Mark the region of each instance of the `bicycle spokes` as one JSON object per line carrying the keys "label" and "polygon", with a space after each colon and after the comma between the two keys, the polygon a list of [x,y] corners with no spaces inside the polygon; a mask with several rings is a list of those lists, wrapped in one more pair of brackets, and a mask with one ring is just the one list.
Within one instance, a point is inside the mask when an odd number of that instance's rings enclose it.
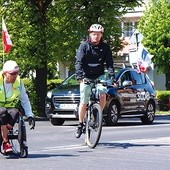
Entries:
{"label": "bicycle spokes", "polygon": [[99,104],[97,103],[96,103],[91,106],[91,112],[88,113],[86,124],[86,138],[87,144],[90,148],[94,148],[97,145],[100,138],[102,127],[102,112]]}

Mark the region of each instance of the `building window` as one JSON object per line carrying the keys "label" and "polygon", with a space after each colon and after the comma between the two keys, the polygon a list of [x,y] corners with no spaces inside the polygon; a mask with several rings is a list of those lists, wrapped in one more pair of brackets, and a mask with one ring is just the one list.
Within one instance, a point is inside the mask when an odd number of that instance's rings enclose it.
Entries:
{"label": "building window", "polygon": [[133,33],[137,27],[137,24],[139,23],[135,22],[124,22],[122,23],[123,37],[130,37]]}

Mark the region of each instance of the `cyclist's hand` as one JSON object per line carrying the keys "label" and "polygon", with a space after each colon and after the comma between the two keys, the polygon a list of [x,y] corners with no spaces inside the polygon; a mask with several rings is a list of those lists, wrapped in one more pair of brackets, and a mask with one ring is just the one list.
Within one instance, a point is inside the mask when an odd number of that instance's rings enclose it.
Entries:
{"label": "cyclist's hand", "polygon": [[111,77],[112,85],[115,87],[117,87],[117,83],[116,79],[112,76]]}
{"label": "cyclist's hand", "polygon": [[33,117],[28,117],[28,122],[30,126],[30,130],[34,129],[35,127],[35,121]]}
{"label": "cyclist's hand", "polygon": [[83,79],[79,79],[78,82],[81,83],[83,82]]}

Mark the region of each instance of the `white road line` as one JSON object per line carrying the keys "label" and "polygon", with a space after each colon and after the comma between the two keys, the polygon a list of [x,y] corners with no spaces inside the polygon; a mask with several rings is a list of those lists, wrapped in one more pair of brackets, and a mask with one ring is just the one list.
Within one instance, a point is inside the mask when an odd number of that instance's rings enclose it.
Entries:
{"label": "white road line", "polygon": [[[132,143],[139,144],[152,144],[169,145],[170,147],[170,137],[159,137],[161,138],[157,138],[143,139],[137,139],[127,140],[111,141],[105,141],[101,143],[103,144],[107,144],[107,143],[111,144],[118,143],[122,144],[123,143],[130,143],[134,144]],[[55,151],[62,150],[60,151],[69,150],[74,150],[79,149],[88,148],[88,146],[84,144],[79,144],[77,145],[69,145],[61,146],[51,147],[47,147],[43,149],[36,151],[31,151],[28,153],[35,153]],[[99,141],[99,145],[100,147],[100,143]]]}
{"label": "white road line", "polygon": [[87,145],[83,144],[85,145],[71,145],[61,146],[51,147],[47,147],[43,149],[36,151],[31,151],[28,153],[33,153],[37,152],[39,152],[37,153],[42,152],[56,151],[59,150],[72,150],[76,149],[87,148]]}

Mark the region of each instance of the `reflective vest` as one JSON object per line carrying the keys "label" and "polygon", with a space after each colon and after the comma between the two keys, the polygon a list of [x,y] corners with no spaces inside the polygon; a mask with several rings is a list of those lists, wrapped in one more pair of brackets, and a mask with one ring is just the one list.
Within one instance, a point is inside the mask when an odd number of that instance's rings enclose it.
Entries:
{"label": "reflective vest", "polygon": [[6,94],[4,86],[4,82],[2,72],[0,74],[0,106],[3,107],[9,108],[11,107],[15,107],[18,102],[19,102],[19,97],[21,90],[21,80],[19,76],[18,75],[15,81],[12,86],[12,91],[11,95],[12,93],[11,97],[7,98],[6,99]]}

